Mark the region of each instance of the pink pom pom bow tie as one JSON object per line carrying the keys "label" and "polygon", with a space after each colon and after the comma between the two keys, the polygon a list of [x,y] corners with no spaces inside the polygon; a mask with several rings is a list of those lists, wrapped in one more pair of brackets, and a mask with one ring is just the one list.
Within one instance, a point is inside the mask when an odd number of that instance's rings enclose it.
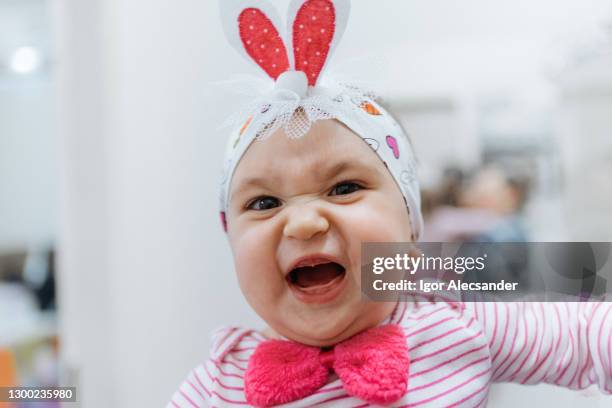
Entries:
{"label": "pink pom pom bow tie", "polygon": [[409,363],[409,353],[403,329],[397,325],[389,324],[364,331],[336,345],[333,349],[324,350],[285,340],[269,340],[260,344],[250,358],[245,376],[245,391],[247,402],[253,406],[266,407],[292,402],[309,396],[326,384],[330,371],[335,372],[342,382],[347,393],[370,403],[379,404],[389,404],[397,401],[406,394],[408,385]]}

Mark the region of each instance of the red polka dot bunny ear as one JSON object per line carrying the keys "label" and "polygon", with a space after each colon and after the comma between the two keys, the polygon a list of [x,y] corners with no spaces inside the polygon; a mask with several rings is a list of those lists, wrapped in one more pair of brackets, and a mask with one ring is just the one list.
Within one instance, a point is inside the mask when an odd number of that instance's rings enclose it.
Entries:
{"label": "red polka dot bunny ear", "polygon": [[223,28],[230,42],[240,53],[263,69],[269,77],[276,80],[280,74],[290,69],[289,60],[283,33],[278,31],[278,27],[282,27],[280,20],[273,6],[265,0],[221,0],[220,3]]}
{"label": "red polka dot bunny ear", "polygon": [[350,0],[293,0],[290,5],[288,21],[289,25],[288,30],[292,35],[293,57],[292,65],[296,71],[301,71],[306,74],[310,87],[315,85],[331,54],[341,38],[346,26],[350,9]]}

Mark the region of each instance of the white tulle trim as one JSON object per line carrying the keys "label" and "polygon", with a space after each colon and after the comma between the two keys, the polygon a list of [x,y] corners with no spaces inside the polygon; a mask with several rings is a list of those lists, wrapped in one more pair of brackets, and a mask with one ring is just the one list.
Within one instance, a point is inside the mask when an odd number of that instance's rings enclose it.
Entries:
{"label": "white tulle trim", "polygon": [[332,88],[325,88],[321,86],[310,88],[306,97],[302,98],[297,94],[289,90],[279,89],[272,90],[241,107],[223,123],[223,127],[237,128],[243,125],[245,121],[252,117],[258,117],[259,126],[256,132],[256,138],[265,139],[281,127],[289,138],[300,138],[306,134],[315,121],[327,119],[339,119],[353,115],[364,101],[377,99],[376,93],[348,84],[340,84]]}

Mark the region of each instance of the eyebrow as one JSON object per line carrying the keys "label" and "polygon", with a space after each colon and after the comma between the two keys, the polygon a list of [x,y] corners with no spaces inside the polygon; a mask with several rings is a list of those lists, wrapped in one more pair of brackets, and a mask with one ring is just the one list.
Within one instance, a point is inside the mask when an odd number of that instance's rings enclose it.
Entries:
{"label": "eyebrow", "polygon": [[380,168],[378,168],[371,163],[365,162],[359,159],[354,158],[349,160],[344,160],[330,167],[326,168],[322,168],[321,171],[317,171],[318,175],[320,174],[322,180],[327,180],[334,177],[338,174],[349,171],[354,170],[364,170],[371,174],[380,174]]}
{"label": "eyebrow", "polygon": [[[378,173],[378,169],[359,160],[345,160],[326,168],[317,168],[314,173],[319,180],[329,180],[344,172],[356,169],[366,170],[372,173]],[[241,193],[245,190],[251,187],[258,187],[264,189],[270,189],[270,186],[278,185],[280,179],[275,175],[270,175],[270,177],[261,177],[255,176],[246,178],[242,181],[240,186],[235,190],[233,192],[230,198],[230,202],[237,195]]]}
{"label": "eyebrow", "polygon": [[324,180],[331,178],[340,173],[349,169],[355,166],[351,162],[343,161],[336,164],[326,169],[324,167],[321,171],[317,171],[317,173],[323,175],[319,177]]}

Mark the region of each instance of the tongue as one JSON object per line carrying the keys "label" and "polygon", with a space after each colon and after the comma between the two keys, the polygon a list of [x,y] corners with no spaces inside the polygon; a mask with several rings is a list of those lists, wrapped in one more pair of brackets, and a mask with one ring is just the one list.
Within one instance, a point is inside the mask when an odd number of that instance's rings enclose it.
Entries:
{"label": "tongue", "polygon": [[302,267],[294,270],[292,279],[295,284],[301,287],[306,288],[323,285],[327,284],[342,273],[340,266],[334,263],[325,263],[327,264],[322,264],[311,267]]}

